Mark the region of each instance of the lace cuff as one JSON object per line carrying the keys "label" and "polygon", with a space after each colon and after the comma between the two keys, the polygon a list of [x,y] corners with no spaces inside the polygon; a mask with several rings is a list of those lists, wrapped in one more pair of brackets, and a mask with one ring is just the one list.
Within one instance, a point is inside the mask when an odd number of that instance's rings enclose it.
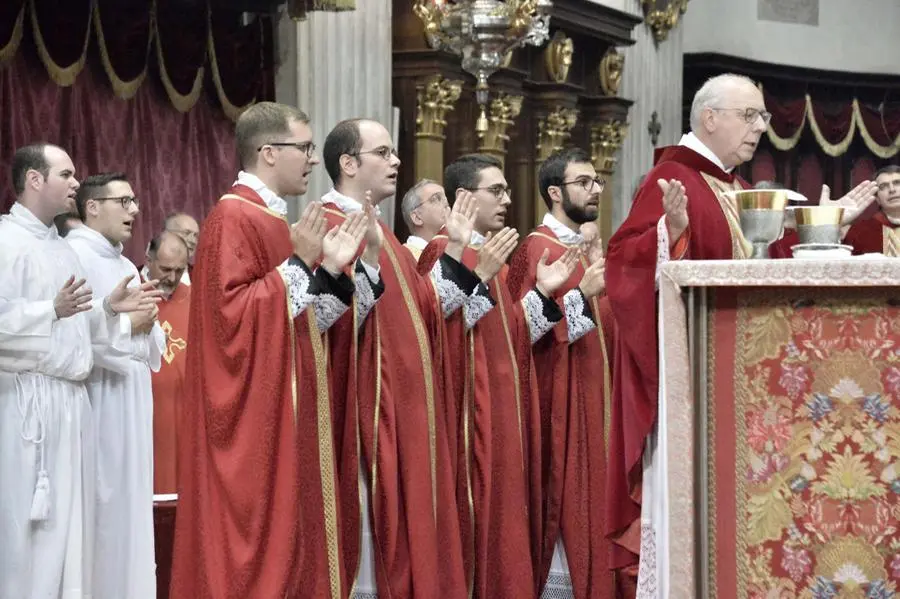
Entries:
{"label": "lace cuff", "polygon": [[521,303],[527,317],[526,319],[532,345],[540,339],[558,323],[562,320],[562,313],[557,304],[546,297],[533,287],[522,299]]}
{"label": "lace cuff", "polygon": [[567,323],[568,337],[569,343],[573,343],[595,328],[597,326],[594,320],[593,314],[589,303],[579,288],[575,288],[566,293],[563,298]]}
{"label": "lace cuff", "polygon": [[336,278],[324,268],[318,268],[313,275],[320,291],[314,300],[314,306],[318,328],[323,333],[335,323],[346,311],[351,304],[355,286],[348,276],[342,273]]}
{"label": "lace cuff", "polygon": [[354,278],[356,285],[356,296],[357,326],[361,327],[368,315],[385,291],[385,286],[377,272],[374,281],[370,276],[370,270],[373,270],[371,266],[365,264],[362,260],[358,260],[355,267]]}
{"label": "lace cuff", "polygon": [[484,283],[480,282],[472,293],[467,297],[463,308],[464,312],[465,322],[467,330],[471,330],[477,323],[482,318],[490,312],[496,304],[489,292],[488,286]]}
{"label": "lace cuff", "polygon": [[369,278],[373,286],[381,284],[380,273],[380,265],[377,264],[373,267],[360,258],[357,262],[356,267],[356,271],[361,272]]}
{"label": "lace cuff", "polygon": [[293,254],[280,265],[277,269],[284,283],[288,296],[288,302],[292,318],[296,318],[310,304],[314,302],[318,289],[317,283],[305,263]]}
{"label": "lace cuff", "polygon": [[430,273],[438,292],[442,310],[445,318],[450,316],[466,303],[468,297],[474,292],[480,281],[473,273],[460,263],[446,254],[443,254],[433,267]]}

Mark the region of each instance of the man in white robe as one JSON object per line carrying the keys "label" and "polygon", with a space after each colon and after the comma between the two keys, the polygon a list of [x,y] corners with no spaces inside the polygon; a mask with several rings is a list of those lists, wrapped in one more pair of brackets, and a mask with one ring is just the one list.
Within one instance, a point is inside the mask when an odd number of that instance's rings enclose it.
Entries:
{"label": "man in white robe", "polygon": [[148,291],[152,285],[126,290],[127,279],[120,282],[106,298],[94,300],[77,257],[68,244],[60,238],[52,220],[56,215],[74,210],[74,197],[79,186],[72,161],[64,150],[52,145],[37,144],[17,149],[12,162],[12,177],[17,199],[9,213],[0,217],[0,491],[0,597],[20,599],[73,599],[91,596],[92,506],[88,500],[93,494],[93,465],[91,411],[84,383],[93,365],[91,344],[114,343],[125,312],[152,308],[159,293]]}
{"label": "man in white robe", "polygon": [[[166,338],[156,319],[156,306],[150,310],[132,313],[122,321],[121,340],[117,345],[94,346],[94,368],[86,383],[93,413],[96,460],[93,599],[155,599],[156,593],[153,517],[153,408],[151,370],[158,372]],[[136,265],[122,255],[123,243],[128,240],[139,209],[132,187],[123,173],[108,173],[89,176],[83,181],[77,195],[77,208],[85,226],[70,232],[66,239],[75,251],[86,272],[88,284],[99,294],[108,293],[122,277],[134,276],[130,285],[140,285]]]}

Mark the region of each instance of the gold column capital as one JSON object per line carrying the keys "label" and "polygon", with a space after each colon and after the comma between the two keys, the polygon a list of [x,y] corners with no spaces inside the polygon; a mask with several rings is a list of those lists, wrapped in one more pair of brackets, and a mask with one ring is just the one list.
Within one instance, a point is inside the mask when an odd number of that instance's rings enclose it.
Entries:
{"label": "gold column capital", "polygon": [[616,120],[610,120],[592,124],[590,128],[591,152],[591,158],[596,170],[611,175],[615,172],[617,161],[616,154],[621,147],[628,131],[628,123]]}
{"label": "gold column capital", "polygon": [[523,100],[523,96],[506,94],[501,92],[492,99],[489,105],[488,127],[481,140],[479,151],[497,154],[502,156],[506,154],[506,143],[509,139],[508,130],[514,123],[521,110]]}
{"label": "gold column capital", "polygon": [[670,30],[674,29],[677,25],[682,14],[686,13],[688,2],[690,0],[642,0],[642,4],[645,12],[645,22],[651,29],[657,43],[664,41],[667,37]]}
{"label": "gold column capital", "polygon": [[461,95],[463,81],[444,79],[442,75],[437,74],[431,76],[417,87],[416,138],[422,138],[444,140],[444,129],[447,123],[445,119],[446,113],[454,108],[455,103]]}
{"label": "gold column capital", "polygon": [[577,109],[558,106],[538,119],[538,139],[536,147],[538,162],[542,162],[553,152],[562,148],[578,119],[578,113]]}

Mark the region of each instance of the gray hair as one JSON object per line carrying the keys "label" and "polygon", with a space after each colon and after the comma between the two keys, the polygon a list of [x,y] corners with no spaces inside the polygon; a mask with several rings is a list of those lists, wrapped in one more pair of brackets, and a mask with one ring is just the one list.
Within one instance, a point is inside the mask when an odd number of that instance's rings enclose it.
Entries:
{"label": "gray hair", "polygon": [[724,96],[732,88],[744,84],[749,84],[756,87],[756,83],[751,79],[742,75],[728,73],[712,77],[707,80],[696,93],[693,99],[690,116],[690,129],[695,133],[701,129],[703,109],[720,107],[725,100]]}
{"label": "gray hair", "polygon": [[408,228],[412,229],[411,215],[412,211],[416,209],[420,203],[419,193],[423,187],[429,184],[440,184],[433,180],[424,178],[410,188],[403,197],[401,204],[401,214]]}

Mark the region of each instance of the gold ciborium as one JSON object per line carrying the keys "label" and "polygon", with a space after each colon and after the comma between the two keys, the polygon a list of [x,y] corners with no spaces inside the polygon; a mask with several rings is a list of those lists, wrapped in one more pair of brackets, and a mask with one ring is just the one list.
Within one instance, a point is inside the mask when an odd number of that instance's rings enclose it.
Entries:
{"label": "gold ciborium", "polygon": [[739,213],[741,230],[746,240],[753,245],[752,259],[763,259],[768,257],[768,246],[773,242],[778,239],[782,232],[784,221],[784,211],[788,201],[787,190],[740,190],[727,193],[735,200]]}
{"label": "gold ciborium", "polygon": [[844,208],[840,206],[799,206],[788,208],[794,212],[799,240],[801,244],[816,244],[839,245],[841,238],[841,224],[843,216]]}

